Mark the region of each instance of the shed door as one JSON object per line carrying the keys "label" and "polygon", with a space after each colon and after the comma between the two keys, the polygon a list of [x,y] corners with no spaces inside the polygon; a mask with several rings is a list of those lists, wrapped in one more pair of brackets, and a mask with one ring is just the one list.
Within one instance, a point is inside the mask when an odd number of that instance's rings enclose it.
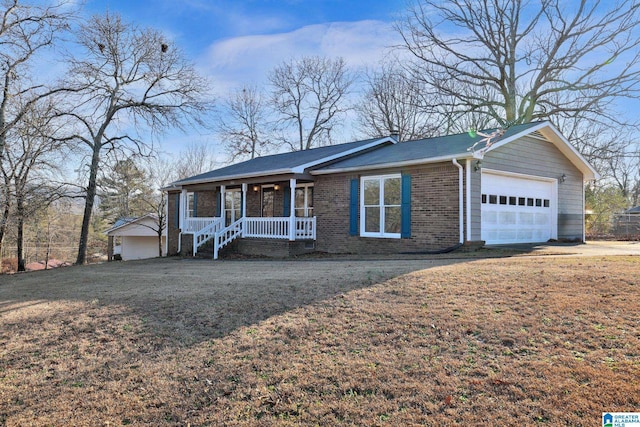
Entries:
{"label": "shed door", "polygon": [[557,181],[537,177],[507,175],[482,170],[481,239],[488,244],[528,243],[545,242],[553,238],[557,238]]}

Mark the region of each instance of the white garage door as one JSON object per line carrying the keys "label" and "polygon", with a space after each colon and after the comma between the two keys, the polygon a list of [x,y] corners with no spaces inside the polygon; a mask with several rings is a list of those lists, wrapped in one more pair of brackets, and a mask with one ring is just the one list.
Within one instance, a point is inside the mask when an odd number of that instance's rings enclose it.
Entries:
{"label": "white garage door", "polygon": [[482,171],[482,181],[481,238],[488,244],[526,243],[533,242],[544,242],[557,237],[556,207],[557,203],[556,188],[557,184],[552,181],[530,177],[506,175]]}

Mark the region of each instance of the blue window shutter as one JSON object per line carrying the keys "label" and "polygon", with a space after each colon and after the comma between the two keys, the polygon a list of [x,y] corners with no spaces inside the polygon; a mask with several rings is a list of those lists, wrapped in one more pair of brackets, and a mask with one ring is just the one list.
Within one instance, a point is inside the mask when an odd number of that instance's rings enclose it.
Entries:
{"label": "blue window shutter", "polygon": [[179,224],[180,204],[180,194],[176,194],[174,218],[174,225],[176,229],[179,228]]}
{"label": "blue window shutter", "polygon": [[350,188],[350,210],[349,208],[350,216],[350,235],[355,236],[358,234],[358,214],[359,200],[358,196],[359,184],[359,179],[355,178],[351,179]]}
{"label": "blue window shutter", "polygon": [[289,187],[284,187],[284,192],[283,190],[284,195],[283,212],[283,216],[286,217],[290,216],[291,213],[290,208],[291,208],[290,204],[291,192],[291,188]]}
{"label": "blue window shutter", "polygon": [[193,216],[196,217],[198,216],[197,211],[198,193],[196,192],[194,192],[193,199]]}
{"label": "blue window shutter", "polygon": [[222,201],[222,193],[219,191],[218,191],[216,199],[216,217],[221,217]]}
{"label": "blue window shutter", "polygon": [[404,175],[403,173],[401,184],[401,238],[411,238],[411,175]]}

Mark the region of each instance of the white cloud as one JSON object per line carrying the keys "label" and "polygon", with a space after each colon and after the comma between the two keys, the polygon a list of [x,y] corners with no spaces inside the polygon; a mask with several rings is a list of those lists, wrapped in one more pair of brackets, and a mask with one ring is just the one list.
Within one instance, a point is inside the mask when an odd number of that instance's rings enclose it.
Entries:
{"label": "white cloud", "polygon": [[353,22],[337,22],[305,26],[290,32],[267,35],[246,36],[227,39],[212,44],[198,62],[205,73],[213,78],[216,91],[220,94],[226,94],[229,90],[247,83],[264,83],[267,73],[277,64],[294,57],[316,55],[332,57],[340,56],[344,58],[350,68],[356,68],[377,63],[382,58],[389,47],[399,42],[399,37],[390,23],[368,20]]}

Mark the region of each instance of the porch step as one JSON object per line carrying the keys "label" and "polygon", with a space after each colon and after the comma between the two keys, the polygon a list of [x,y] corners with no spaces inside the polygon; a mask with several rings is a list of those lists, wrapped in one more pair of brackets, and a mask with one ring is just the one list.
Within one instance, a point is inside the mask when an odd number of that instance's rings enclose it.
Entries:
{"label": "porch step", "polygon": [[[210,241],[199,247],[196,256],[197,258],[208,259],[213,259],[214,254],[213,241],[214,240],[210,240]],[[219,250],[219,258],[223,258],[230,253],[235,252],[237,245],[235,241],[234,241]]]}

